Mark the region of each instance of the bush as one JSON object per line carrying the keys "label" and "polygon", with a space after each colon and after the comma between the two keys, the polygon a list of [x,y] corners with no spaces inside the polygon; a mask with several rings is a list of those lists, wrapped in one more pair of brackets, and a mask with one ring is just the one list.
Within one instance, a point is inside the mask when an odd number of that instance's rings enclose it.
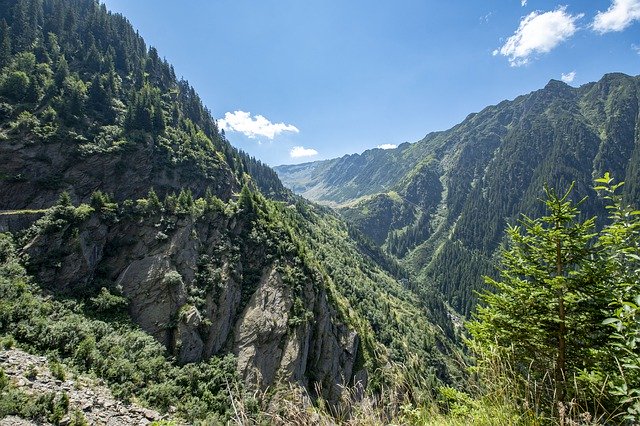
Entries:
{"label": "bush", "polygon": [[91,298],[91,302],[97,311],[102,313],[115,311],[126,308],[129,302],[125,297],[112,294],[106,287],[102,287],[99,294],[95,297]]}
{"label": "bush", "polygon": [[65,379],[65,374],[63,366],[57,361],[52,359],[49,363],[49,369],[53,377],[58,380],[64,381]]}
{"label": "bush", "polygon": [[27,111],[24,111],[19,114],[15,123],[14,124],[14,128],[21,132],[27,132],[36,129],[40,124],[40,122],[36,116],[31,113]]}
{"label": "bush", "polygon": [[26,99],[30,85],[30,79],[24,71],[12,71],[3,78],[0,82],[0,94],[14,101],[19,102],[26,100]]}

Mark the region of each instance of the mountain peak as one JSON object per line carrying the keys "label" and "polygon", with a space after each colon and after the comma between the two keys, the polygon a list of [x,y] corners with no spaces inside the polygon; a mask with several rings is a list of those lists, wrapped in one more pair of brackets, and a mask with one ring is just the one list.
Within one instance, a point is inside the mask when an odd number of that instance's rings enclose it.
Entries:
{"label": "mountain peak", "polygon": [[571,89],[571,86],[570,86],[566,83],[562,81],[554,79],[552,79],[545,85],[544,90],[562,90]]}

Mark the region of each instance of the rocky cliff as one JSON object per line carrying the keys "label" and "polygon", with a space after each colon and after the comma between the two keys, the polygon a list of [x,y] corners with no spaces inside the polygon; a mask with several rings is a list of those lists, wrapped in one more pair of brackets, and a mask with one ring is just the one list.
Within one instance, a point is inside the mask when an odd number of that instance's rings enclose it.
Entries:
{"label": "rocky cliff", "polygon": [[237,356],[238,369],[249,384],[263,389],[277,382],[295,382],[312,390],[316,384],[322,384],[323,397],[336,401],[343,386],[350,384],[356,372],[354,368],[360,347],[358,334],[348,325],[330,302],[323,276],[303,261],[290,237],[281,229],[273,228],[274,217],[256,221],[251,211],[260,207],[232,203],[226,206],[218,200],[218,210],[210,206],[200,213],[107,215],[105,206],[95,210],[86,206],[82,218],[78,208],[58,206],[33,226],[27,233],[23,250],[30,260],[29,267],[39,282],[57,295],[97,295],[101,287],[126,297],[131,318],[170,350],[181,363],[197,362],[215,355],[231,353]]}

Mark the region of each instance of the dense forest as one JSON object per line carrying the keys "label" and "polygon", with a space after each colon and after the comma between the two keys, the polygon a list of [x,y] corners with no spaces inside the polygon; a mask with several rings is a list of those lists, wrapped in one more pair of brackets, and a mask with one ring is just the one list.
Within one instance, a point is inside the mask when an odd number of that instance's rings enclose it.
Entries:
{"label": "dense forest", "polygon": [[375,149],[331,160],[276,168],[283,182],[296,192],[319,202],[337,207],[346,219],[414,274],[418,281],[426,288],[436,287],[459,314],[469,317],[477,301],[476,292],[485,288],[482,276],[493,273],[496,266],[496,255],[507,226],[515,223],[521,213],[540,215],[545,213],[538,200],[545,196],[542,189],[545,183],[561,189],[575,180],[577,196],[588,196],[583,209],[586,214],[597,215],[601,226],[606,218],[605,207],[591,187],[592,180],[608,172],[627,183],[621,190],[627,201],[638,200],[640,150],[638,129],[640,105],[640,78],[618,73],[606,74],[600,81],[574,88],[560,81],[551,80],[544,88],[471,114],[461,123],[446,131],[430,133],[415,144],[405,143],[392,150]]}
{"label": "dense forest", "polygon": [[[215,122],[195,91],[186,80],[177,80],[173,69],[153,47],[149,48],[124,17],[108,13],[104,5],[85,1],[46,1],[24,2],[4,1],[0,4],[3,76],[0,92],[3,97],[2,114],[6,139],[24,144],[13,149],[4,149],[2,159],[5,164],[2,179],[16,184],[2,190],[0,206],[16,208],[51,205],[62,190],[69,190],[74,200],[87,201],[95,188],[104,188],[119,199],[144,196],[151,184],[160,195],[189,186],[196,196],[202,196],[207,187],[225,199],[251,176],[251,184],[269,196],[286,197],[286,192],[271,169],[232,147],[218,130]],[[94,164],[108,161],[112,167],[95,170]],[[48,143],[47,151],[38,148],[34,143]]]}
{"label": "dense forest", "polygon": [[[283,187],[274,171],[230,145],[190,84],[176,78],[173,68],[142,40],[126,19],[92,0],[20,0],[0,2],[3,55],[0,82],[0,223],[12,234],[3,234],[3,274],[1,331],[4,345],[43,354],[78,374],[89,374],[105,381],[117,398],[139,402],[191,423],[237,420],[233,406],[243,405],[242,415],[259,422],[278,412],[273,404],[304,394],[331,416],[349,411],[342,401],[352,387],[375,394],[387,389],[400,377],[420,377],[411,399],[423,400],[442,384],[460,386],[465,376],[457,360],[463,356],[444,301],[435,291],[425,304],[407,286],[407,271],[334,213],[295,196]],[[12,413],[43,420],[55,405],[21,407],[23,395],[10,386],[3,389],[1,415]]]}
{"label": "dense forest", "polygon": [[76,406],[67,392],[32,392],[43,372],[30,366],[22,378],[2,363],[17,350],[46,357],[48,373],[59,382],[101,382],[122,405],[151,407],[165,417],[154,424],[634,424],[640,420],[640,353],[637,345],[640,273],[640,214],[638,210],[638,78],[614,73],[576,90],[553,80],[546,88],[473,114],[451,130],[430,134],[420,142],[319,163],[277,168],[287,186],[300,193],[323,186],[318,200],[332,207],[308,201],[284,187],[275,171],[231,145],[189,82],[177,78],[171,65],[141,38],[128,21],[95,0],[0,0],[0,356],[0,419],[11,416],[54,424],[88,425],[86,414],[102,407]]}

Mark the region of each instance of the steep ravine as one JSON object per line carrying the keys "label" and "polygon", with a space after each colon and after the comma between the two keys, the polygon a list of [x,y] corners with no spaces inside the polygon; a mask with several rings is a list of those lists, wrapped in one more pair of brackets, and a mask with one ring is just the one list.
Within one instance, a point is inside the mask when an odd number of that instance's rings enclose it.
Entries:
{"label": "steep ravine", "polygon": [[209,212],[198,217],[190,214],[137,216],[115,220],[96,213],[76,224],[64,223],[56,228],[36,231],[38,222],[25,241],[24,252],[31,260],[28,266],[39,282],[55,294],[76,296],[95,292],[103,285],[129,299],[129,313],[134,322],[168,348],[180,363],[197,362],[215,355],[233,353],[237,358],[238,369],[249,385],[263,389],[280,382],[295,382],[308,389],[314,389],[314,383],[322,383],[323,396],[330,401],[338,400],[342,388],[350,383],[355,375],[365,379],[366,373],[354,369],[360,347],[358,333],[343,321],[328,299],[326,287],[321,274],[305,263],[292,251],[287,252],[281,245],[289,243],[285,234],[269,235],[273,230],[247,219],[250,215],[240,209],[235,213]]}

